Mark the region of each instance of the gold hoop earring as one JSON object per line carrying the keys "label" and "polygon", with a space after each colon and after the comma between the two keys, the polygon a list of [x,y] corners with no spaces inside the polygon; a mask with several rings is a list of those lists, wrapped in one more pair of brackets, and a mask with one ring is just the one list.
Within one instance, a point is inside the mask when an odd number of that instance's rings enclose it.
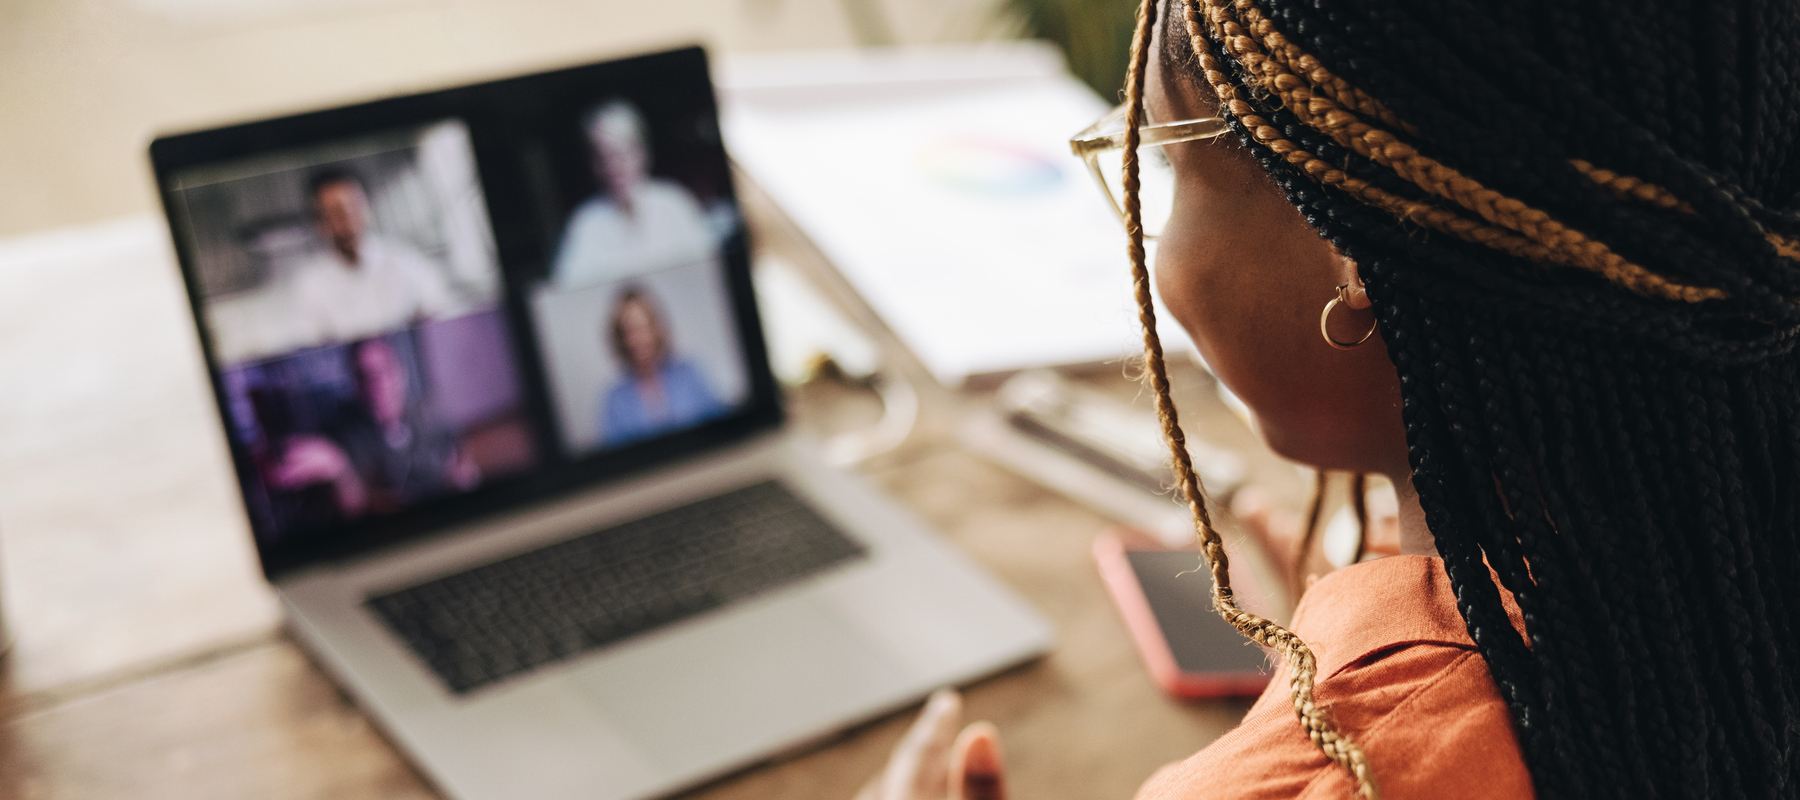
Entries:
{"label": "gold hoop earring", "polygon": [[1369,329],[1357,339],[1353,341],[1345,341],[1334,338],[1330,330],[1329,321],[1332,313],[1339,305],[1349,303],[1348,283],[1336,286],[1336,295],[1325,305],[1320,317],[1320,332],[1323,339],[1332,347],[1339,350],[1351,350],[1364,344],[1373,336],[1377,328],[1377,322],[1371,322]]}

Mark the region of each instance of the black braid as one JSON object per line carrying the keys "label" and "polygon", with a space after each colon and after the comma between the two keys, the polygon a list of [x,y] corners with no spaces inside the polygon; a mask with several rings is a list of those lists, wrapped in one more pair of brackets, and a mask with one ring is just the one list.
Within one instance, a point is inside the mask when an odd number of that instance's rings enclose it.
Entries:
{"label": "black braid", "polygon": [[[1563,265],[1534,263],[1398,219],[1285,158],[1293,148],[1401,199],[1451,207],[1298,114],[1215,38],[1202,43],[1284,145],[1278,150],[1227,113],[1227,121],[1309,224],[1358,265],[1400,382],[1412,478],[1466,623],[1510,711],[1538,793],[1547,797],[1800,797],[1800,436],[1800,260],[1784,253],[1781,237],[1800,237],[1800,8],[1790,0],[1682,4],[1667,0],[1511,0],[1253,0],[1281,36],[1392,112],[1404,130],[1358,116],[1473,181],[1524,202],[1664,278],[1723,289],[1727,298],[1691,303],[1646,297]],[[1572,159],[1657,186],[1679,206],[1614,195]],[[1504,592],[1518,602],[1524,634],[1506,617]],[[1175,36],[1168,37],[1177,68],[1190,59]]]}
{"label": "black braid", "polygon": [[[1732,196],[1735,176],[1725,180],[1707,164],[1679,159],[1670,145],[1649,133],[1660,121],[1624,115],[1583,82],[1570,82],[1552,60],[1530,47],[1539,37],[1498,27],[1487,6],[1470,8],[1462,4],[1425,4],[1415,11],[1402,5],[1366,4],[1354,9],[1385,35],[1401,37],[1404,46],[1393,46],[1399,66],[1386,68],[1387,86],[1376,92],[1428,135],[1439,135],[1466,150],[1466,144],[1500,136],[1539,155],[1574,155],[1592,159],[1601,154],[1616,167],[1668,186],[1699,206],[1707,225],[1740,227],[1745,234],[1759,226],[1791,227],[1799,222],[1790,208],[1785,217],[1771,212],[1754,197]],[[1644,25],[1619,22],[1611,29],[1637,42],[1635,66],[1675,58],[1660,50],[1642,49],[1652,38],[1643,33]],[[1347,75],[1363,70],[1354,80],[1382,87],[1384,74],[1373,58],[1345,58]],[[1773,257],[1759,237],[1721,237],[1716,246],[1743,247],[1763,261]],[[1461,116],[1477,127],[1436,131],[1430,125]],[[1355,15],[1337,3],[1318,3],[1335,8],[1335,23],[1342,26]],[[1342,37],[1324,36],[1320,41],[1321,59],[1333,45],[1346,43]],[[1699,119],[1689,104],[1674,109],[1678,119]],[[1567,154],[1551,150],[1564,140],[1574,147]],[[1506,172],[1479,175],[1490,182],[1507,178]],[[1614,17],[1642,22],[1642,11]],[[1694,133],[1697,146],[1709,141],[1704,131]],[[1466,69],[1445,69],[1462,61]],[[1691,83],[1691,72],[1678,77]]]}
{"label": "black braid", "polygon": [[[1638,511],[1633,523],[1641,530],[1645,562],[1650,566],[1639,582],[1645,626],[1651,631],[1674,631],[1676,640],[1695,641],[1689,616],[1679,612],[1679,598],[1659,589],[1649,578],[1673,574],[1669,543],[1683,532],[1676,519],[1662,509],[1667,501],[1652,494],[1656,487],[1670,485],[1679,471],[1672,467],[1681,460],[1676,449],[1665,445],[1671,440],[1655,421],[1668,418],[1667,395],[1653,390],[1660,385],[1654,365],[1633,357],[1624,367],[1624,380],[1619,391],[1624,400],[1626,426],[1614,428],[1615,446],[1627,453],[1642,449],[1641,460],[1635,453],[1619,466],[1633,481],[1628,503]],[[1654,650],[1659,668],[1667,666],[1666,678],[1654,685],[1662,691],[1659,705],[1669,708],[1676,730],[1702,731],[1712,722],[1710,708],[1702,703],[1698,654],[1686,649]],[[1665,753],[1658,762],[1677,765],[1681,797],[1706,797],[1710,795],[1704,750],[1672,737],[1662,741]]]}

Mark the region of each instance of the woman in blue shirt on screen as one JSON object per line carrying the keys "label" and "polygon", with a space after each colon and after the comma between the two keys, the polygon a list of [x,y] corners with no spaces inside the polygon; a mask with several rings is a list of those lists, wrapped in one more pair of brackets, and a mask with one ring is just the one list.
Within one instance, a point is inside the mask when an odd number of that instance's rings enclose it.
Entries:
{"label": "woman in blue shirt on screen", "polygon": [[607,331],[613,349],[627,373],[602,393],[598,430],[600,444],[610,446],[632,442],[718,416],[726,410],[695,363],[671,353],[669,332],[654,302],[641,287],[628,286],[616,297]]}

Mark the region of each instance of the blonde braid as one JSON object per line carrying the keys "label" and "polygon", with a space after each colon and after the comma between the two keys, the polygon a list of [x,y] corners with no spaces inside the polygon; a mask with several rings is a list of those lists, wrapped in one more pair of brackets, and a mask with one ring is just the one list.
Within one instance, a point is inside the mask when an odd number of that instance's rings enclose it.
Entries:
{"label": "blonde braid", "polygon": [[1311,553],[1317,542],[1323,514],[1325,496],[1329,487],[1328,473],[1322,469],[1315,469],[1310,499],[1306,508],[1300,540],[1290,564],[1289,585],[1290,591],[1295,598],[1299,597],[1306,587],[1306,571]]}
{"label": "blonde braid", "polygon": [[[1540,246],[1535,259],[1595,271],[1610,281],[1647,296],[1691,302],[1725,297],[1723,289],[1680,284],[1615,254],[1609,247],[1558,221],[1545,212],[1495,190],[1423,154],[1388,131],[1374,128],[1322,92],[1316,94],[1308,83],[1279,64],[1219,0],[1195,0],[1204,4],[1213,37],[1245,68],[1247,79],[1280,97],[1283,106],[1305,124],[1330,136],[1333,140],[1435,196],[1455,203],[1488,223],[1515,232]],[[1271,44],[1270,50],[1298,49],[1263,19],[1261,39]],[[1481,244],[1511,243],[1508,239],[1485,237]],[[1235,0],[1238,8],[1249,6],[1249,0]],[[1204,52],[1203,42],[1195,42],[1195,51]],[[1190,31],[1197,26],[1190,12]]]}
{"label": "blonde braid", "polygon": [[1349,500],[1357,521],[1358,531],[1356,543],[1349,563],[1354,564],[1360,562],[1366,554],[1372,520],[1371,520],[1367,503],[1368,473],[1357,472],[1353,474],[1349,490],[1350,494]]}
{"label": "blonde braid", "polygon": [[1396,216],[1455,236],[1460,239],[1534,261],[1555,261],[1554,255],[1547,247],[1512,233],[1474,221],[1432,204],[1401,197],[1348,174],[1283,136],[1279,130],[1251,106],[1205,47],[1206,39],[1199,31],[1196,7],[1187,7],[1187,20],[1201,72],[1218,97],[1222,111],[1237,119],[1252,137],[1271,151],[1321,185],[1340,189],[1368,204]]}
{"label": "blonde braid", "polygon": [[1646,203],[1659,208],[1694,213],[1693,207],[1675,196],[1667,190],[1644,180],[1599,167],[1583,159],[1570,159],[1569,163],[1580,173],[1594,182],[1611,191],[1618,197]]}
{"label": "blonde braid", "polygon": [[1230,585],[1229,562],[1220,534],[1215,529],[1188,452],[1171,395],[1162,346],[1156,330],[1142,226],[1139,196],[1138,130],[1144,119],[1143,92],[1151,32],[1158,0],[1143,0],[1139,9],[1127,81],[1127,114],[1123,157],[1124,201],[1134,293],[1143,334],[1145,378],[1152,388],[1161,427],[1168,446],[1177,483],[1189,507],[1212,580],[1213,608],[1241,634],[1282,654],[1290,671],[1290,685],[1294,709],[1309,738],[1328,758],[1348,770],[1362,798],[1379,798],[1365,755],[1353,741],[1338,730],[1313,695],[1317,661],[1309,647],[1292,632],[1270,620],[1239,608]]}
{"label": "blonde braid", "polygon": [[[1685,214],[1694,214],[1695,210],[1691,204],[1681,200],[1665,188],[1632,176],[1627,176],[1608,169],[1602,168],[1582,159],[1571,159],[1569,163],[1580,173],[1622,198],[1646,203],[1659,208],[1678,211]],[[1764,232],[1764,238],[1774,249],[1778,255],[1791,260],[1800,260],[1800,242],[1773,232]]]}
{"label": "blonde braid", "polygon": [[1326,68],[1313,56],[1279,35],[1272,22],[1253,3],[1240,1],[1236,4],[1250,30],[1260,36],[1268,47],[1271,58],[1297,75],[1303,76],[1323,93],[1345,106],[1390,126],[1412,134],[1413,128],[1380,102]]}

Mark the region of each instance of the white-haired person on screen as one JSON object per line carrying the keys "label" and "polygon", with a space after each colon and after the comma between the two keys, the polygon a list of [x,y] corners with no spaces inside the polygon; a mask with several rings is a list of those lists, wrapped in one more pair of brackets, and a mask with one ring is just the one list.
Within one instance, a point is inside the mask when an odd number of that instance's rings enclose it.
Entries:
{"label": "white-haired person on screen", "polygon": [[707,221],[704,210],[689,191],[673,181],[651,176],[651,155],[645,120],[636,107],[620,99],[597,105],[582,118],[582,125],[589,147],[590,165],[601,190],[576,208],[565,227],[553,267],[554,280],[560,285],[573,286],[625,279],[668,268],[697,265],[717,258],[717,239]]}

